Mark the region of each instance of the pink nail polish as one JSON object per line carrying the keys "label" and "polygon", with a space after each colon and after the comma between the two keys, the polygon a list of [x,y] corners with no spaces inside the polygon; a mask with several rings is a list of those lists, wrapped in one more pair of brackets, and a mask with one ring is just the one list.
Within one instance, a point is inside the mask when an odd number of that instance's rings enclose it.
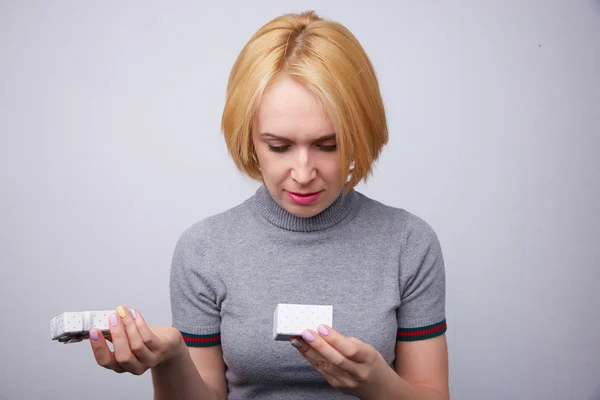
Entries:
{"label": "pink nail polish", "polygon": [[328,331],[323,325],[319,325],[317,329],[319,334],[322,336],[326,336],[328,335]]}
{"label": "pink nail polish", "polygon": [[119,321],[116,313],[112,313],[109,318],[111,326],[116,327],[118,325]]}
{"label": "pink nail polish", "polygon": [[308,342],[313,342],[314,340],[314,336],[307,330],[305,330],[302,334],[302,338]]}
{"label": "pink nail polish", "polygon": [[89,334],[91,340],[96,341],[98,340],[99,336],[97,331],[95,330],[91,330]]}

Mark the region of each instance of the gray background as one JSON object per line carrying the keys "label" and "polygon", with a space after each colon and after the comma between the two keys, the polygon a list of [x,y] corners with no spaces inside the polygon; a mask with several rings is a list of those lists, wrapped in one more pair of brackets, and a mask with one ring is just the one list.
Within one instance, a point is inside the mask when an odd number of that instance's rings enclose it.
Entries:
{"label": "gray background", "polygon": [[341,21],[357,35],[377,68],[389,116],[391,139],[369,184],[358,189],[387,204],[406,208],[427,220],[440,235],[447,263],[451,384],[453,399],[600,399],[599,293],[600,221],[598,210],[600,187],[600,2],[596,0],[424,1],[367,2],[278,0],[255,2],[154,2],[0,1],[0,318],[0,399],[151,398],[150,376],[118,375],[96,366],[88,342],[65,346],[49,340],[49,320],[60,312],[112,308],[120,304],[139,308],[152,325],[170,325],[168,277],[173,246],[182,231],[195,221],[238,204],[253,193],[257,185],[240,176],[229,159],[219,129],[226,79],[237,53],[255,30],[280,13],[314,8],[322,15]]}

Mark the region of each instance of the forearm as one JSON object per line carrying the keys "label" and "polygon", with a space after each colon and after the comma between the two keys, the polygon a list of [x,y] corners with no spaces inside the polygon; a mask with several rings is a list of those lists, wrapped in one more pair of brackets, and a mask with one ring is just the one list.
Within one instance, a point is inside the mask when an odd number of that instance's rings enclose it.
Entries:
{"label": "forearm", "polygon": [[378,391],[373,396],[369,397],[369,400],[443,400],[448,400],[450,396],[436,391],[432,389],[416,386],[403,379],[390,367],[385,384],[378,385]]}
{"label": "forearm", "polygon": [[203,381],[185,345],[182,345],[182,350],[179,355],[165,363],[152,368],[151,372],[154,391],[154,400],[220,400],[216,394]]}

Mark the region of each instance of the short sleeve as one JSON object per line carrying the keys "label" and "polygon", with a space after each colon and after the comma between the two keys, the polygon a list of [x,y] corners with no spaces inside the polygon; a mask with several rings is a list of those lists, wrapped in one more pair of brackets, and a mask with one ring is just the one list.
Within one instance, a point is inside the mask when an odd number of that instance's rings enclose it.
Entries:
{"label": "short sleeve", "polygon": [[441,335],[447,331],[445,311],[446,281],[445,276],[445,266],[440,242],[434,230],[425,221],[411,214],[407,222],[400,268],[399,281],[401,298],[399,307],[397,311],[398,325],[397,340],[404,341],[424,340]]}
{"label": "short sleeve", "polygon": [[208,247],[206,229],[200,223],[183,232],[176,245],[173,256],[170,277],[170,294],[172,317],[172,325],[180,331],[186,344],[195,347],[207,347],[220,344],[220,289],[219,281],[214,270],[210,268],[207,252]]}

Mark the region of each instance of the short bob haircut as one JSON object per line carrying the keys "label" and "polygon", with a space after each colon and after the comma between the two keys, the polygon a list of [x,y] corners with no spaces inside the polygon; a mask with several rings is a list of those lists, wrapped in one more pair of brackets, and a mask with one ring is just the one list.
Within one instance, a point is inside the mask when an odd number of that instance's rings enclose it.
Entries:
{"label": "short bob haircut", "polygon": [[346,190],[354,187],[362,180],[366,181],[383,147],[388,142],[388,130],[384,106],[374,68],[360,43],[348,29],[338,23],[322,19],[313,10],[297,14],[287,14],[277,17],[260,28],[243,48],[235,62],[229,77],[221,126],[229,152],[239,170],[259,182],[262,178],[253,144],[251,132],[253,120],[263,94],[277,75],[283,72],[311,90],[320,101],[335,129],[337,145],[340,154],[343,183]]}

